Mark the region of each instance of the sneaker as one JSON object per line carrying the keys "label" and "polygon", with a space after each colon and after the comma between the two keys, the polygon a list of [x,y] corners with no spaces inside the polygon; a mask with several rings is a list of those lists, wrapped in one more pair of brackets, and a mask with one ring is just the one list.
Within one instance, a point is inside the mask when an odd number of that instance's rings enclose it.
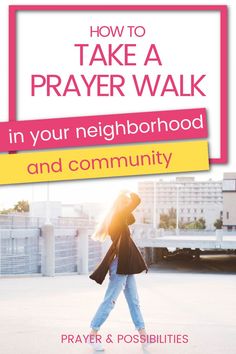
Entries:
{"label": "sneaker", "polygon": [[102,344],[100,343],[89,343],[90,347],[95,351],[104,351],[105,350]]}
{"label": "sneaker", "polygon": [[147,342],[143,343],[142,344],[142,348],[143,350],[147,350],[151,343]]}
{"label": "sneaker", "polygon": [[146,341],[143,343],[142,344],[142,349],[144,350],[148,350],[146,349],[150,346],[151,342],[150,344],[148,337],[146,337]]}

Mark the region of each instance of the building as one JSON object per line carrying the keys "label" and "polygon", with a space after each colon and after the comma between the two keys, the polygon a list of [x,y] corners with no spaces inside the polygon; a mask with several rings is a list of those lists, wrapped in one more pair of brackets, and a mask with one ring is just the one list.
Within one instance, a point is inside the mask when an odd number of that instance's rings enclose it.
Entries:
{"label": "building", "polygon": [[55,219],[61,218],[60,219],[78,218],[82,221],[95,222],[99,221],[101,216],[104,211],[105,206],[101,203],[86,202],[75,204],[74,203],[70,204],[64,204],[58,201],[35,201],[30,203],[30,212],[27,214],[31,217],[36,217],[46,219],[44,218]]}
{"label": "building", "polygon": [[200,218],[204,218],[206,222],[206,229],[215,229],[214,224],[215,220],[221,218],[223,208],[222,183],[223,182],[210,180],[206,181],[195,181],[195,177],[178,177],[172,181],[161,180],[147,181],[140,182],[138,186],[138,190],[141,197],[142,201],[137,214],[137,220],[146,223],[152,223],[158,227],[160,220],[160,214],[164,213],[168,213],[169,209],[173,208],[177,210],[179,224],[184,223],[189,223],[195,221]]}
{"label": "building", "polygon": [[99,221],[100,218],[105,208],[105,207],[102,203],[96,202],[82,202],[84,203],[72,204],[63,204],[62,207],[62,216],[65,217],[77,217],[86,218],[90,221]]}
{"label": "building", "polygon": [[61,202],[57,201],[32,201],[34,202],[30,202],[30,210],[29,215],[30,217],[51,218],[57,218],[61,216],[62,212],[62,206]]}
{"label": "building", "polygon": [[223,228],[227,230],[236,230],[236,172],[234,173],[224,173],[223,186]]}

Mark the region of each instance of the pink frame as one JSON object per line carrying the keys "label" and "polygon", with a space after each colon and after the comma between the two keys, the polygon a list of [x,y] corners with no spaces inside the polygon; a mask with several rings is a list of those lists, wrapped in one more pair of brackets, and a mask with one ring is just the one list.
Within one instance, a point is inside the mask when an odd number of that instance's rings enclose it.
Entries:
{"label": "pink frame", "polygon": [[228,83],[227,79],[228,71],[228,57],[227,53],[228,49],[227,16],[227,5],[145,5],[13,5],[9,7],[9,121],[16,121],[16,15],[17,11],[220,11],[220,46],[221,50],[220,57],[220,65],[221,69],[220,78],[221,83],[220,94],[221,98],[220,103],[220,158],[210,158],[210,164],[221,164],[227,162],[228,154],[228,146],[227,142],[228,138],[227,130],[228,122]]}

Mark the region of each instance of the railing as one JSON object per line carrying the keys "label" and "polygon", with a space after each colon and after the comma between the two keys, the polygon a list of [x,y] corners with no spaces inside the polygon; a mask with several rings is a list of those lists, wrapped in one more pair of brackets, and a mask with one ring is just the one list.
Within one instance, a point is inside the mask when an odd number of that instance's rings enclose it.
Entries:
{"label": "railing", "polygon": [[[46,218],[40,217],[34,217],[22,215],[0,215],[0,229],[17,229],[21,228],[25,229],[32,228],[39,228],[43,225],[45,224]],[[88,225],[88,218],[72,217],[59,217],[57,218],[51,218],[50,221],[55,227],[78,227],[82,225]],[[89,223],[89,225],[94,225],[91,223]]]}
{"label": "railing", "polygon": [[[107,243],[94,242],[91,238],[94,227],[89,225],[76,227],[68,224],[60,227],[51,224],[40,228],[12,228],[0,229],[0,275],[21,274],[33,274],[52,275],[63,273],[73,273],[86,274],[94,269],[102,258],[108,246],[109,239]],[[142,248],[149,247],[155,247],[155,243],[170,238],[172,243],[180,237],[183,239],[188,236],[194,236],[193,239],[198,240],[204,239],[204,236],[208,236],[219,243],[228,236],[229,241],[236,235],[236,231],[228,231],[216,230],[216,232],[201,230],[180,230],[177,236],[174,230],[155,229],[149,224],[135,224],[132,228],[132,235],[138,246]]]}
{"label": "railing", "polygon": [[55,272],[58,273],[77,272],[77,234],[76,230],[72,229],[55,229]]}
{"label": "railing", "polygon": [[33,274],[41,272],[41,265],[42,243],[40,237],[40,229],[20,229],[18,230],[14,229],[8,230],[0,230],[0,274]]}
{"label": "railing", "polygon": [[102,244],[99,242],[94,242],[91,238],[93,230],[94,229],[88,229],[88,252],[89,250],[88,258],[88,271],[91,272],[98,264],[102,258],[104,252],[103,251],[103,244]]}
{"label": "railing", "polygon": [[217,237],[217,235],[221,234],[221,236],[225,237],[236,236],[236,230],[228,231],[230,230],[216,230],[194,229],[156,229],[150,224],[136,224],[132,226],[132,234],[135,239],[148,239],[171,236],[195,236],[199,237],[199,241],[202,237],[209,237],[207,236]]}
{"label": "railing", "polygon": [[44,227],[33,229],[26,228],[14,229],[0,229],[0,275],[38,274],[51,275],[62,273],[87,273],[93,269],[101,259],[103,254],[103,247],[101,243],[91,240],[91,236],[94,228],[90,226],[76,228],[74,227],[57,227],[49,225],[50,232],[45,231]]}

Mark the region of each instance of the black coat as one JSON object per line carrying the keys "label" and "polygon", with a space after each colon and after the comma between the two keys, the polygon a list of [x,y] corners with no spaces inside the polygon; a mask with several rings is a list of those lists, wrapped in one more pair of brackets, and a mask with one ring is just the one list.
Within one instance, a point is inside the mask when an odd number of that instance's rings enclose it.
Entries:
{"label": "black coat", "polygon": [[140,202],[140,199],[137,194],[131,192],[131,200],[128,206],[124,207],[121,211],[116,213],[113,217],[111,223],[109,227],[109,234],[112,240],[112,244],[106,254],[104,258],[99,265],[95,270],[89,277],[101,285],[109,269],[109,267],[116,254],[118,258],[117,274],[123,274],[127,275],[140,273],[145,270],[147,273],[148,268],[140,252],[132,239],[130,235],[129,225],[135,222],[135,219],[132,212],[137,206]]}

